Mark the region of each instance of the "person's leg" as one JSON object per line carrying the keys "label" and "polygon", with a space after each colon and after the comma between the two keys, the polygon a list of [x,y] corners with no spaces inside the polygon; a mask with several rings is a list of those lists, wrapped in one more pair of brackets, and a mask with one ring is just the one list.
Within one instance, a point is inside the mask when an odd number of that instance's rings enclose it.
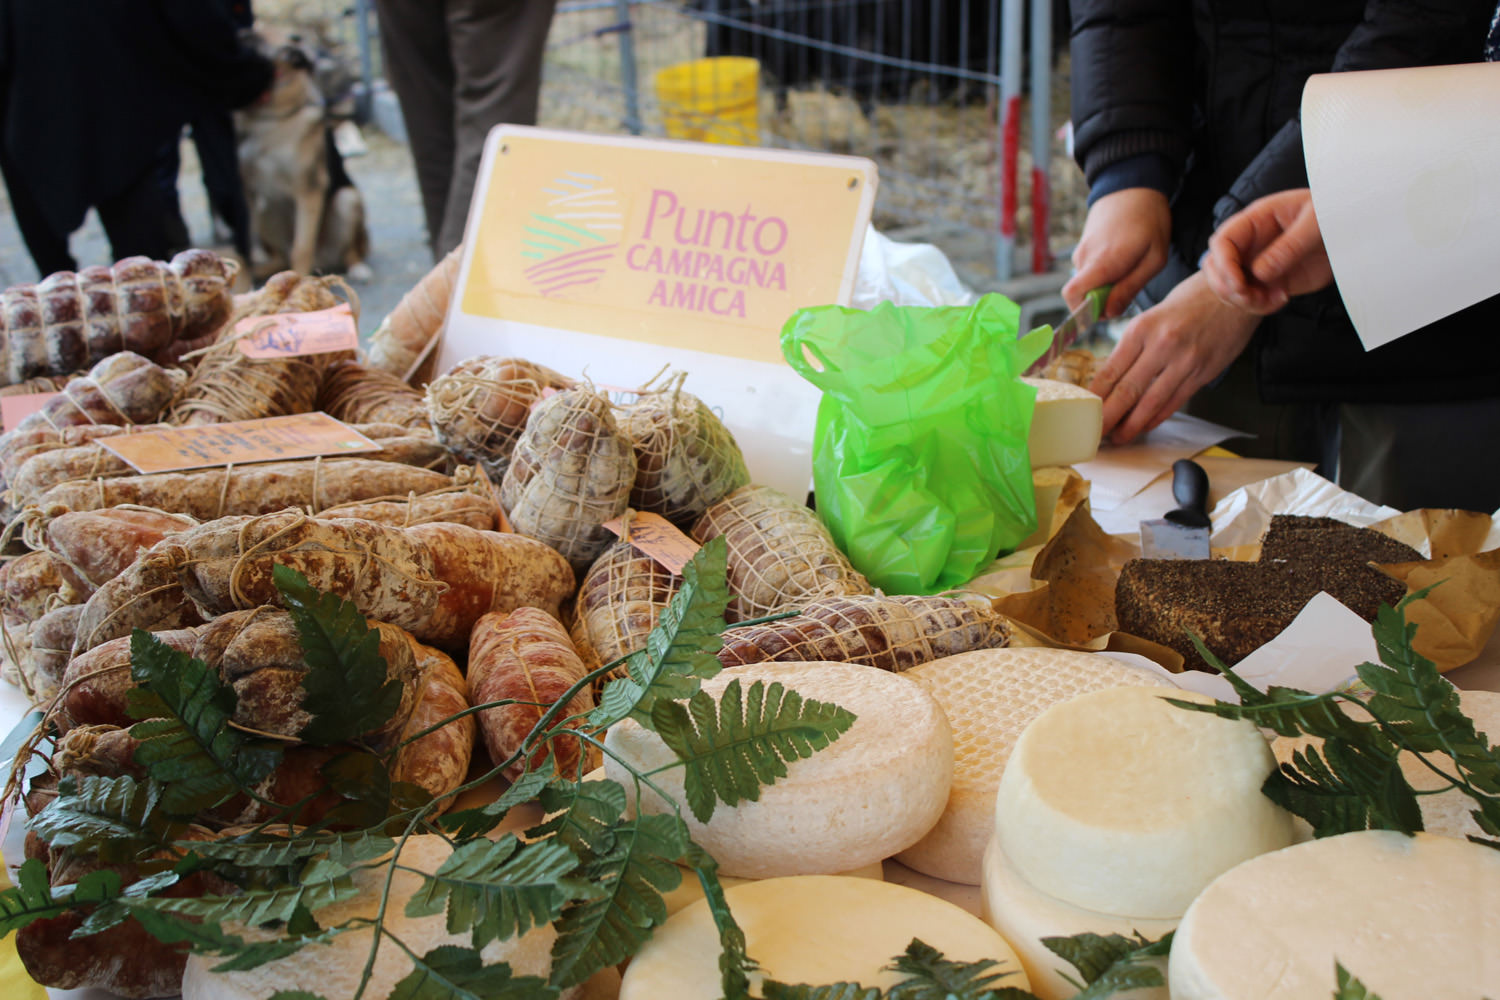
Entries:
{"label": "person's leg", "polygon": [[447,35],[446,3],[436,0],[376,0],[387,77],[399,101],[421,193],[428,237],[436,261],[440,256],[436,248],[450,189],[455,155],[454,106],[455,73]]}
{"label": "person's leg", "polygon": [[30,190],[4,154],[0,154],[0,172],[4,176],[12,212],[23,240],[39,272],[38,278],[60,271],[76,271],[77,263],[69,249],[69,234],[56,232],[34,200]]}
{"label": "person's leg", "polygon": [[157,158],[150,171],[159,206],[164,215],[163,226],[169,255],[156,259],[167,259],[170,255],[188,248],[192,240],[181,209],[177,183],[180,170],[180,136],[168,142],[159,150]]}
{"label": "person's leg", "polygon": [[461,243],[485,140],[490,128],[501,123],[532,124],[536,121],[546,40],[556,0],[451,0],[448,6],[448,20],[456,77],[456,148],[452,180],[434,253],[439,258]]}
{"label": "person's leg", "polygon": [[203,114],[191,123],[192,138],[201,165],[203,181],[208,197],[211,214],[217,214],[229,228],[236,251],[248,262],[250,251],[249,237],[250,231],[249,212],[238,161],[237,143],[232,114],[226,111],[216,111]]}
{"label": "person's leg", "polygon": [[1342,436],[1338,485],[1370,501],[1405,511],[1424,508],[1455,508],[1491,513],[1500,508],[1500,466],[1486,450],[1500,435],[1500,397],[1486,399],[1427,404],[1345,404],[1339,407]]}
{"label": "person's leg", "polygon": [[156,260],[168,260],[180,247],[176,246],[172,217],[175,206],[167,204],[159,184],[159,164],[152,164],[118,194],[101,201],[95,206],[109,241],[114,260],[141,254]]}

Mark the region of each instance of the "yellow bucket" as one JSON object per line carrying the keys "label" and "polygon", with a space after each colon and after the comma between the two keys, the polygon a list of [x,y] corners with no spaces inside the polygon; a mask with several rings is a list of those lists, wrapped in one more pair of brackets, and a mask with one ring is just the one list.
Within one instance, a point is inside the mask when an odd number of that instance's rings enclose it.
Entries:
{"label": "yellow bucket", "polygon": [[726,144],[759,145],[758,110],[759,62],[752,57],[724,56],[699,59],[667,67],[657,72],[654,79],[657,97],[661,105],[666,133],[668,137]]}

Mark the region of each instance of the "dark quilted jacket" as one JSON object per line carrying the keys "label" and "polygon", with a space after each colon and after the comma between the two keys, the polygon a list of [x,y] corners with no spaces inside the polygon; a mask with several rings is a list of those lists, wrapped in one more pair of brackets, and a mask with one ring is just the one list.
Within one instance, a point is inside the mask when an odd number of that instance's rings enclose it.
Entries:
{"label": "dark quilted jacket", "polygon": [[[1149,301],[1158,301],[1194,269],[1216,224],[1262,195],[1307,184],[1298,114],[1304,80],[1313,73],[1480,61],[1494,9],[1494,0],[1260,0],[1072,0],[1072,110],[1078,160],[1092,183],[1109,165],[1139,154],[1164,156],[1178,185],[1173,195],[1173,262],[1146,290]],[[1500,395],[1500,297],[1484,301],[1373,352],[1364,352],[1334,290],[1300,298],[1262,324],[1253,343],[1262,395],[1269,401],[1433,401]]]}

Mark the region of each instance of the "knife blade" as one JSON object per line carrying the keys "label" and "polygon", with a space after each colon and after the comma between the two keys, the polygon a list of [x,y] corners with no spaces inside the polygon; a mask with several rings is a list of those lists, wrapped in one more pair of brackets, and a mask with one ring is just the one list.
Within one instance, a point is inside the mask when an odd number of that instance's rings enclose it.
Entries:
{"label": "knife blade", "polygon": [[1207,510],[1209,487],[1207,474],[1199,464],[1189,459],[1178,459],[1173,466],[1173,495],[1180,507],[1166,513],[1162,519],[1141,521],[1139,526],[1143,557],[1156,559],[1210,559],[1210,535],[1211,525]]}
{"label": "knife blade", "polygon": [[1088,292],[1078,307],[1074,310],[1055,328],[1052,341],[1046,352],[1023,373],[1028,376],[1038,375],[1101,319],[1112,285],[1105,285]]}

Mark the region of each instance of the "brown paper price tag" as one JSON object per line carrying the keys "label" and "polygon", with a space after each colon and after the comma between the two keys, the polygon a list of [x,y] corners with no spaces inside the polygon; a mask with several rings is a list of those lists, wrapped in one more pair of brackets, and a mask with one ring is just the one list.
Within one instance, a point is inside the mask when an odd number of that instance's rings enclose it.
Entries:
{"label": "brown paper price tag", "polygon": [[0,397],[0,425],[7,431],[14,429],[22,420],[41,409],[53,398],[62,393],[56,392],[36,392]]}
{"label": "brown paper price tag", "polygon": [[324,456],[346,455],[379,450],[380,445],[325,413],[317,412],[244,421],[145,432],[102,439],[98,442],[143,474]]}
{"label": "brown paper price tag", "polygon": [[700,548],[698,544],[660,515],[647,512],[627,511],[626,515],[604,523],[603,527],[630,543],[675,575],[680,575],[686,564]]}
{"label": "brown paper price tag", "polygon": [[358,332],[349,303],[343,303],[337,306],[318,311],[250,317],[240,320],[235,327],[238,349],[247,356],[254,358],[280,358],[355,350],[358,346]]}

